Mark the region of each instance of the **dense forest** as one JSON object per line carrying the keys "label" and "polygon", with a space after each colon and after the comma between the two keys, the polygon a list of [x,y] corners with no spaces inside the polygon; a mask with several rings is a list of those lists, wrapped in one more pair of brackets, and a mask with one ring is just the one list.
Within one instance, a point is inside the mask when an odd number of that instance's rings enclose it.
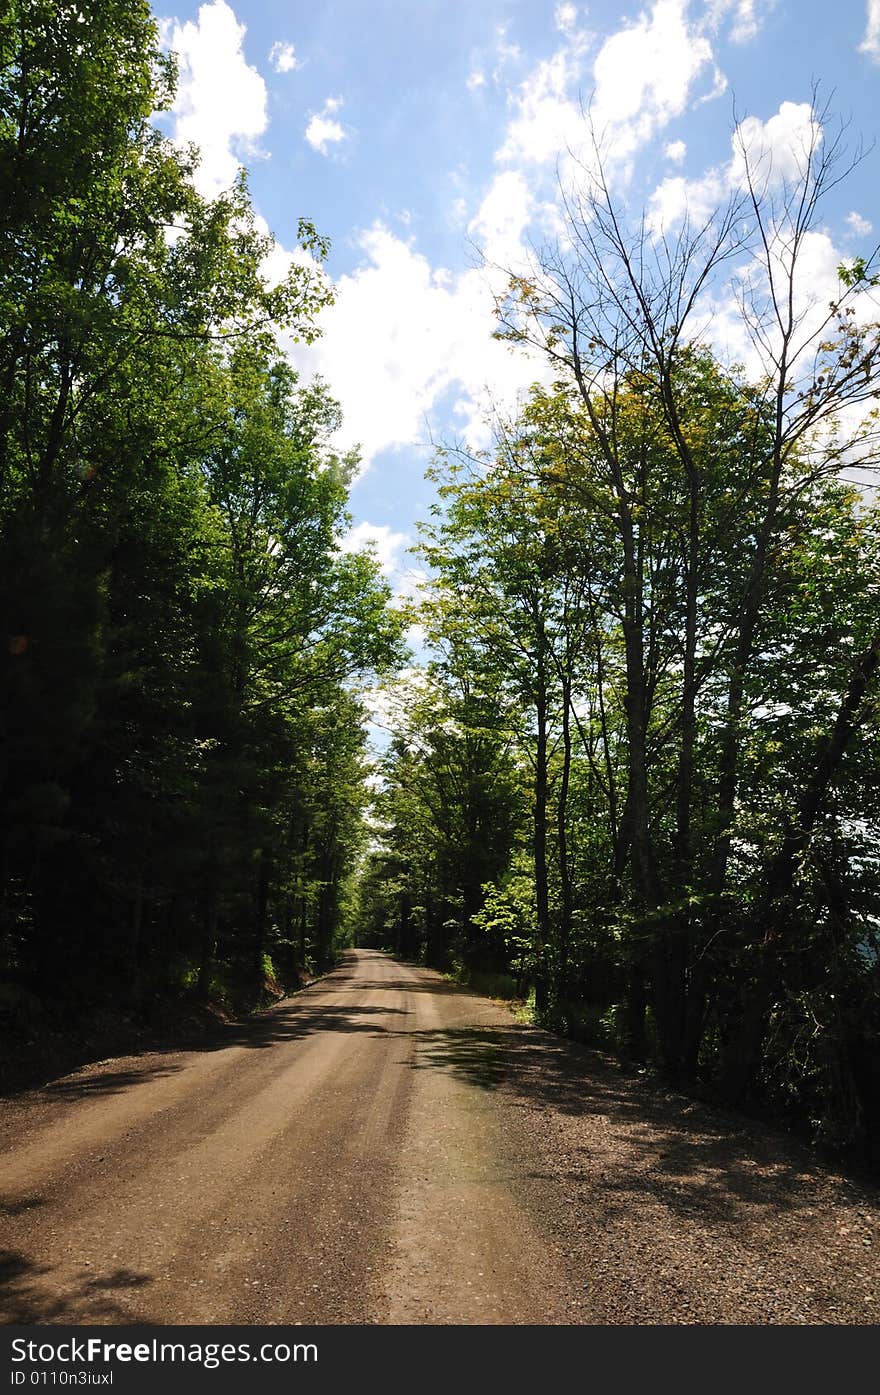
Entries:
{"label": "dense forest", "polygon": [[[406,685],[362,889],[364,936],[504,991],[532,992],[537,1019],[734,1103],[773,1109],[830,1142],[880,1157],[880,900],[877,811],[880,806],[880,532],[869,467],[878,459],[874,404],[880,373],[875,273],[868,257],[840,267],[837,299],[816,301],[807,270],[826,195],[851,167],[841,129],[822,140],[829,113],[816,111],[813,141],[788,179],[776,179],[766,154],[742,144],[739,189],[712,216],[666,235],[627,218],[602,177],[601,149],[566,198],[567,226],[557,246],[536,253],[533,274],[512,276],[497,301],[498,335],[543,353],[552,373],[513,421],[496,421],[494,448],[476,456],[462,448],[441,450],[435,470],[440,498],[420,548],[430,579],[419,617],[434,659]],[[722,275],[731,261],[741,269],[735,322],[753,370],[723,362],[708,344]]]}
{"label": "dense forest", "polygon": [[31,0],[4,6],[0,20],[0,603],[3,615],[0,957],[5,1025],[17,1050],[40,1028],[39,1005],[63,1016],[109,996],[139,1005],[186,992],[256,1003],[266,982],[296,983],[303,970],[327,967],[346,916],[349,879],[361,837],[366,755],[356,680],[396,661],[401,627],[372,558],[339,551],[354,458],[341,458],[328,445],[340,412],[319,381],[301,384],[276,345],[279,329],[308,342],[329,295],[324,242],[305,220],[286,280],[272,286],[262,272],[272,242],[259,232],[244,179],[214,202],[198,197],[192,179],[197,152],[177,150],[152,121],[172,101],[174,74],[146,2],[99,0],[86,6]]}
{"label": "dense forest", "polygon": [[[373,557],[341,550],[356,459],[332,447],[341,409],[318,379],[300,381],[279,347],[279,332],[308,344],[332,295],[325,240],[306,218],[285,280],[266,279],[271,240],[260,231],[243,174],[227,194],[207,201],[192,182],[199,152],[174,147],[153,121],[173,100],[175,69],[141,0],[12,0],[0,13],[0,536],[2,791],[0,795],[0,1018],[14,1051],[48,1014],[81,1013],[97,1003],[221,998],[241,1007],[328,965],[351,936],[530,1001],[536,1020],[735,1104],[769,1108],[858,1157],[880,1160],[880,682],[880,535],[873,486],[880,351],[873,258],[841,266],[837,298],[818,304],[805,284],[827,194],[848,171],[843,137],[818,110],[815,140],[785,179],[744,143],[735,194],[710,216],[665,236],[615,203],[597,158],[563,189],[566,230],[527,273],[496,278],[498,336],[542,362],[540,380],[515,418],[495,420],[492,449],[441,448],[432,470],[439,499],[419,547],[428,578],[418,607],[397,607]],[[361,692],[385,678],[396,683],[398,716],[373,789]],[[714,349],[719,286],[736,269],[739,365]],[[406,670],[405,624],[423,628],[429,660]]]}

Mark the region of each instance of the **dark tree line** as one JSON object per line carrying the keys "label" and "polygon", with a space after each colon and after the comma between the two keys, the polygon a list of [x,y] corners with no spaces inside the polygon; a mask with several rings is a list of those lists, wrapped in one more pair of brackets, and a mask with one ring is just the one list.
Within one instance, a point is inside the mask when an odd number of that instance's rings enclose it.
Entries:
{"label": "dark tree line", "polygon": [[[743,146],[731,199],[703,224],[685,218],[666,232],[626,218],[594,163],[564,195],[569,224],[560,245],[538,253],[532,271],[511,276],[498,303],[499,335],[540,349],[552,366],[553,387],[536,388],[516,421],[497,425],[494,449],[477,458],[449,449],[435,467],[441,499],[422,545],[432,578],[421,616],[435,657],[408,696],[388,758],[361,914],[364,934],[469,972],[505,974],[532,988],[539,1018],[733,1101],[781,1110],[825,1139],[880,1158],[880,896],[878,892],[880,540],[873,488],[848,481],[847,468],[875,465],[880,349],[873,257],[840,268],[838,290],[824,303],[807,280],[826,193],[848,171],[847,156],[826,112],[817,112],[796,173],[781,178],[764,149]],[[705,335],[729,265],[736,269],[739,325],[752,368],[724,363]]]}
{"label": "dark tree line", "polygon": [[394,661],[401,631],[373,560],[338,551],[354,458],[340,458],[329,443],[340,413],[320,383],[303,386],[275,346],[279,327],[308,342],[329,295],[321,264],[327,248],[307,221],[299,226],[300,255],[281,284],[269,285],[260,271],[271,243],[256,228],[243,174],[231,192],[209,202],[193,186],[195,151],[180,153],[156,129],[152,116],[173,98],[174,65],[161,51],[148,4],[134,0],[12,2],[0,12],[0,734],[0,967],[6,1028],[14,1034],[37,1001],[87,1002],[112,992],[137,1001],[189,987],[255,1001],[268,974],[292,983],[304,969],[327,966],[347,919],[350,875],[361,837],[365,760],[357,681]]}

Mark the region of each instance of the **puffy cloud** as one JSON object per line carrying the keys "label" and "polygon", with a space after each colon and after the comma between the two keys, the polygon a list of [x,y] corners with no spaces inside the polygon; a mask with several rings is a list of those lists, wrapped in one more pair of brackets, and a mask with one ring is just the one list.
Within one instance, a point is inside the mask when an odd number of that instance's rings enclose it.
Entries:
{"label": "puffy cloud", "polygon": [[597,56],[594,67],[595,91],[593,113],[598,131],[609,126],[615,130],[615,146],[623,138],[631,149],[685,109],[694,83],[712,61],[712,48],[706,36],[688,26],[686,0],[656,0],[649,16],[643,14],[636,23],[618,31],[607,39]]}
{"label": "puffy cloud", "polygon": [[166,20],[162,27],[163,41],[178,54],[179,84],[172,112],[174,118],[173,137],[180,144],[194,142],[201,148],[201,161],[196,179],[198,189],[207,196],[215,196],[231,185],[242,162],[260,153],[258,141],[268,125],[266,84],[258,71],[247,63],[242,47],[246,30],[225,0],[213,0],[199,8],[197,21]]}
{"label": "puffy cloud", "polygon": [[377,525],[364,521],[352,528],[340,541],[340,550],[344,552],[353,552],[370,551],[375,555],[385,576],[389,577],[400,569],[400,553],[411,542],[408,534],[396,531],[387,525]]}
{"label": "puffy cloud", "polygon": [[806,169],[810,154],[822,140],[822,129],[810,104],[783,101],[776,114],[763,123],[756,117],[748,117],[739,123],[733,136],[733,157],[730,173],[731,181],[741,187],[745,184],[747,171],[757,187],[801,178]]}
{"label": "puffy cloud", "polygon": [[[802,321],[798,338],[801,344],[811,340],[828,315],[830,304],[839,300],[842,291],[838,268],[846,258],[826,231],[810,231],[804,234],[798,249],[794,281],[794,312]],[[878,298],[875,292],[867,290],[848,301],[854,313],[854,323],[864,325],[877,319]],[[789,274],[792,256],[789,238],[778,237],[771,249],[774,265],[782,282]]]}
{"label": "puffy cloud", "polygon": [[705,223],[726,193],[726,181],[722,175],[711,172],[700,180],[688,180],[681,176],[667,177],[653,192],[649,201],[647,213],[647,226],[652,233],[659,234],[675,227],[687,217],[695,224]]}
{"label": "puffy cloud", "polygon": [[866,13],[866,28],[863,40],[859,47],[859,51],[866,54],[876,62],[880,62],[880,0],[867,0]]}
{"label": "puffy cloud", "polygon": [[495,267],[514,268],[523,260],[523,236],[531,220],[534,202],[527,180],[521,171],[511,170],[496,175],[476,215],[469,224],[468,231],[475,237],[487,262]]}
{"label": "puffy cloud", "polygon": [[[340,540],[339,547],[342,552],[371,552],[377,561],[398,602],[419,602],[425,598],[429,584],[429,573],[421,566],[415,565],[410,555],[413,539],[411,535],[394,529],[388,525],[362,521],[356,525]],[[421,626],[415,624],[409,627],[407,641],[412,647],[423,646],[424,632]]]}
{"label": "puffy cloud", "polygon": [[664,151],[665,157],[674,163],[680,164],[685,159],[687,148],[685,142],[681,140],[677,140],[666,144]]}
{"label": "puffy cloud", "polygon": [[[777,293],[791,282],[796,329],[789,350],[792,373],[806,372],[828,319],[829,307],[841,294],[838,266],[846,259],[827,232],[813,228],[798,239],[796,263],[792,264],[792,242],[784,224],[774,227],[772,198],[765,202],[767,250],[757,250],[739,265],[729,286],[717,288],[714,300],[708,302],[702,322],[691,327],[696,337],[712,344],[726,361],[740,363],[753,380],[773,371],[773,360],[780,348],[780,331],[769,304],[771,276]],[[823,133],[809,104],[782,103],[776,113],[764,122],[754,116],[745,119],[733,134],[730,160],[695,181],[677,177],[663,180],[650,199],[648,223],[653,232],[671,229],[687,215],[696,223],[706,218],[731,195],[744,188],[748,171],[759,198],[805,177],[809,153],[822,143]],[[864,324],[877,316],[877,294],[867,291],[852,301],[856,324]],[[867,235],[872,226],[855,211],[846,221],[856,235]],[[757,306],[767,306],[767,318],[763,324],[756,323]],[[862,408],[850,411],[850,423],[855,430]]]}
{"label": "puffy cloud", "polygon": [[305,131],[305,139],[319,154],[326,155],[330,146],[340,144],[349,138],[350,132],[336,118],[336,114],[343,107],[343,99],[339,97],[327,97],[321,112],[312,115]]}
{"label": "puffy cloud", "polygon": [[523,57],[522,51],[518,44],[508,39],[508,27],[505,23],[495,26],[490,43],[472,49],[469,56],[469,69],[465,84],[469,91],[475,92],[487,87],[490,81],[496,85],[502,85],[510,68],[519,65]]}
{"label": "puffy cloud", "polygon": [[758,192],[803,177],[810,152],[822,141],[822,130],[809,103],[783,102],[776,113],[765,122],[756,117],[746,117],[733,132],[731,158],[727,165],[708,171],[702,178],[691,180],[679,176],[663,179],[650,197],[648,208],[648,227],[655,233],[670,229],[688,216],[695,222],[702,222],[733,190],[745,188],[748,177]]}
{"label": "puffy cloud", "polygon": [[596,52],[590,75],[588,60],[595,37],[578,25],[575,5],[559,5],[555,15],[564,42],[554,54],[540,62],[512,96],[514,111],[497,158],[510,164],[545,165],[570,150],[583,160],[586,130],[579,93],[592,78],[593,96],[589,115],[599,136],[604,137],[609,158],[623,164],[662,127],[685,110],[702,75],[713,74],[712,96],[724,89],[725,81],[714,65],[711,43],[701,28],[688,22],[688,0],[654,0],[651,10],[608,36]]}
{"label": "puffy cloud", "polygon": [[[613,127],[616,147],[634,148],[684,110],[702,74],[712,74],[712,49],[704,34],[688,22],[686,0],[655,0],[649,12],[609,37],[596,52],[593,37],[579,26],[575,4],[559,4],[554,15],[561,38],[556,51],[539,63],[509,95],[511,114],[496,157],[501,167],[487,186],[475,213],[459,200],[456,215],[484,252],[485,267],[455,274],[432,265],[413,245],[379,222],[359,236],[360,264],[336,282],[336,302],[322,318],[324,337],[307,351],[309,367],[320,371],[344,406],[345,422],[340,447],[360,443],[366,464],[387,449],[424,444],[431,415],[441,402],[451,410],[472,449],[489,444],[488,416],[493,408],[507,415],[531,383],[548,377],[546,360],[494,339],[493,291],[500,289],[501,269],[530,266],[529,233],[559,232],[558,211],[544,197],[534,169],[555,163],[561,151],[582,145],[586,126],[577,94],[592,66],[596,87],[593,112],[599,126]],[[496,32],[496,81],[503,66],[520,61],[521,55],[502,28]],[[670,207],[683,199],[688,187],[683,179],[669,194]],[[475,61],[470,86],[479,87],[488,69]],[[684,157],[683,144],[672,142],[669,159]],[[336,107],[323,111],[321,119],[334,120]]]}
{"label": "puffy cloud", "polygon": [[[520,394],[546,372],[545,364],[492,338],[496,325],[487,273],[473,268],[456,275],[431,265],[425,257],[379,222],[360,236],[361,263],[352,273],[341,276],[335,285],[335,304],[322,315],[323,337],[307,349],[294,347],[293,358],[305,371],[321,373],[344,406],[345,422],[338,443],[341,449],[360,443],[366,465],[384,449],[425,444],[430,416],[441,399],[449,398],[467,441],[476,448],[488,442],[484,419],[493,404],[503,411],[513,410]],[[517,223],[513,213],[505,223],[504,198],[480,210],[488,230],[494,217],[497,235],[513,248]]]}
{"label": "puffy cloud", "polygon": [[522,56],[522,51],[517,43],[509,41],[507,37],[507,25],[499,25],[496,31],[495,54],[495,67],[493,71],[493,80],[497,82],[501,80],[505,69],[509,66],[518,62]]}
{"label": "puffy cloud", "polygon": [[[278,239],[274,237],[272,247],[260,266],[261,275],[270,286],[275,287],[281,283],[294,265],[306,268],[318,281],[326,282],[327,278],[324,268],[308,251],[298,246],[288,250]],[[255,213],[254,220],[255,230],[261,236],[266,237],[271,235],[268,223],[261,215]]]}
{"label": "puffy cloud", "polygon": [[847,217],[846,221],[853,233],[860,237],[864,237],[870,234],[873,230],[873,224],[855,211],[851,211]]}
{"label": "puffy cloud", "polygon": [[294,46],[291,42],[278,41],[273,44],[268,56],[270,64],[277,73],[287,73],[293,71],[302,66],[301,62],[297,59]]}
{"label": "puffy cloud", "polygon": [[498,160],[517,163],[542,164],[553,160],[568,147],[581,144],[584,133],[583,116],[580,104],[571,94],[576,91],[583,71],[583,61],[586,45],[583,35],[569,34],[563,47],[549,58],[542,61],[521,85],[515,99],[515,114],[508,126],[504,142],[497,155]]}

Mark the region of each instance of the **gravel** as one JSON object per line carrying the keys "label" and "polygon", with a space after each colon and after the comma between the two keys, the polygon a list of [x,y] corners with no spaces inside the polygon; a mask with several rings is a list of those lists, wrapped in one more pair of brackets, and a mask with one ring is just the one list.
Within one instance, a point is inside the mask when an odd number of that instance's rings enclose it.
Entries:
{"label": "gravel", "polygon": [[483,1033],[482,1048],[499,1096],[518,1114],[518,1149],[530,1152],[532,1166],[520,1174],[531,1215],[541,1215],[569,1267],[572,1283],[583,1288],[590,1321],[606,1324],[874,1324],[880,1312],[880,1195],[822,1165],[807,1148],[789,1137],[738,1115],[722,1114],[677,1093],[660,1089],[603,1057],[535,1029],[513,1025]]}

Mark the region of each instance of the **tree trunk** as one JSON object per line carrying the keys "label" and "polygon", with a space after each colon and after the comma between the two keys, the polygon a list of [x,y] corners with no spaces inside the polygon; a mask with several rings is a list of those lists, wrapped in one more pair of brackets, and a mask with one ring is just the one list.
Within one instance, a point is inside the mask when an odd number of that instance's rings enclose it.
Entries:
{"label": "tree trunk", "polygon": [[548,751],[548,705],[546,659],[546,645],[543,627],[539,622],[535,703],[537,731],[533,813],[533,850],[535,877],[537,933],[536,973],[535,977],[536,1009],[539,1015],[546,1013],[549,1003],[549,958],[551,946],[547,853]]}
{"label": "tree trunk", "polygon": [[557,996],[563,1000],[567,998],[573,911],[573,889],[567,835],[568,800],[572,751],[570,721],[570,705],[572,698],[570,673],[566,673],[563,679],[562,704],[562,729],[563,759],[557,806],[557,843],[561,896],[559,935],[559,958]]}

